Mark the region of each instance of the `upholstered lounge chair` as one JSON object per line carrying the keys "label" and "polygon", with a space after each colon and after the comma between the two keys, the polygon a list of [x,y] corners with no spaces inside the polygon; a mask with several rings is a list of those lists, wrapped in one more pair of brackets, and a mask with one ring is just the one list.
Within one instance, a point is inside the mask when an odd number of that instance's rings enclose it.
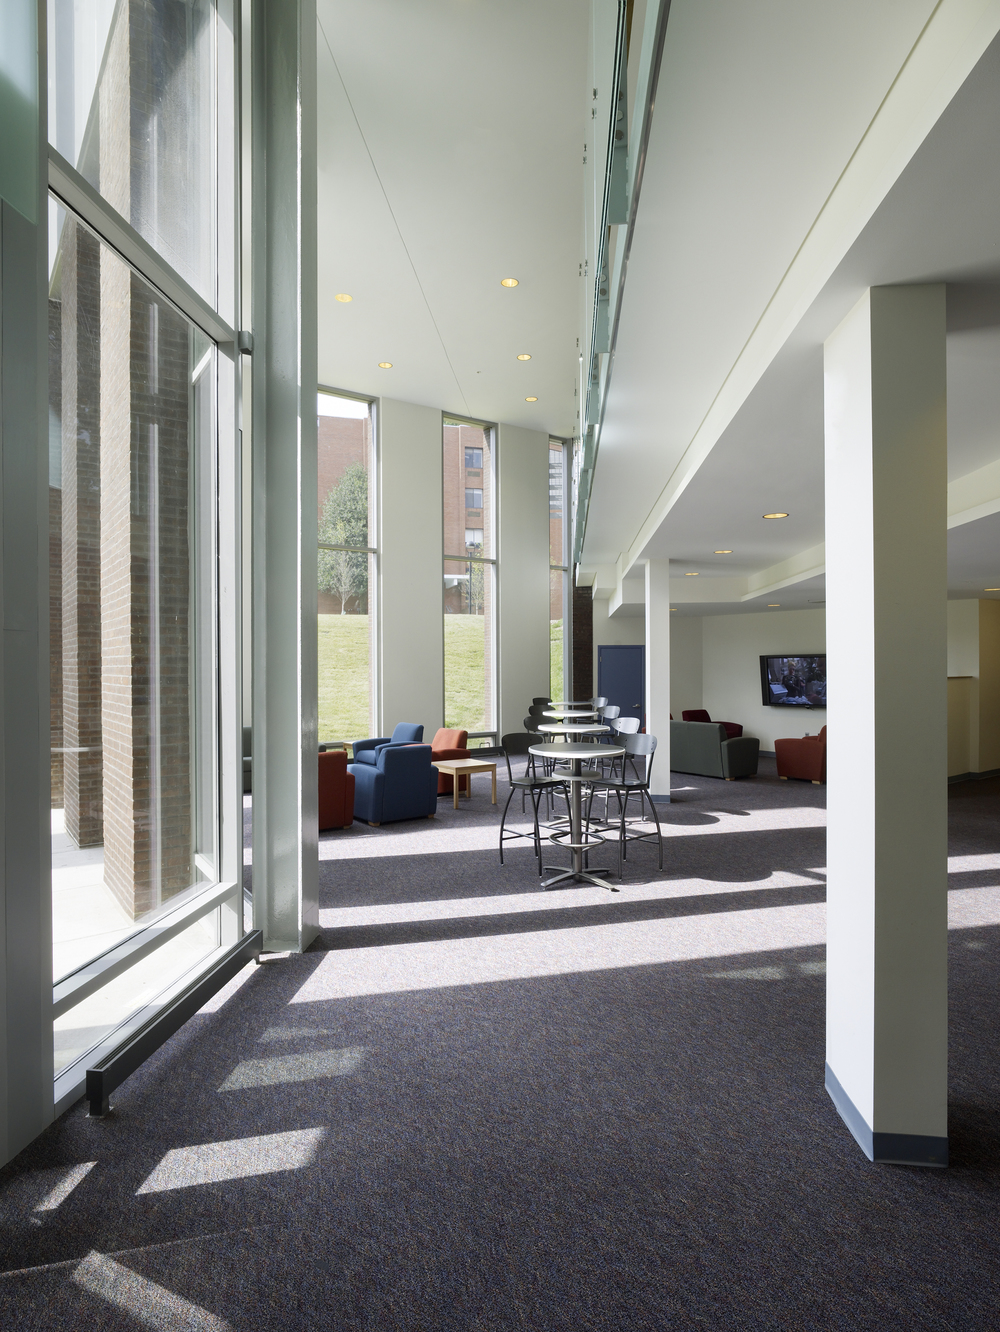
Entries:
{"label": "upholstered lounge chair", "polygon": [[[440,728],[436,733],[431,743],[432,760],[462,759],[472,757],[467,747],[468,730]],[[438,778],[438,794],[451,794],[453,790],[453,780],[451,776],[441,773]],[[469,777],[466,775],[459,778],[459,792],[467,792]]]}
{"label": "upholstered lounge chair", "polygon": [[354,816],[374,826],[391,821],[434,816],[437,804],[438,771],[431,766],[432,751],[429,745],[407,743],[402,745],[381,745],[375,764],[366,761],[348,765],[348,771],[355,779]]}
{"label": "upholstered lounge chair", "polygon": [[[707,711],[703,709],[682,711],[682,721],[712,723],[712,719]],[[743,733],[743,725],[730,722],[719,722],[714,724],[722,725],[726,730],[727,738],[731,739],[741,737]]]}
{"label": "upholstered lounge chair", "polygon": [[722,724],[684,721],[671,721],[670,766],[675,771],[732,780],[757,773],[760,741],[754,737],[728,738]]}
{"label": "upholstered lounge chair", "polygon": [[825,783],[826,771],[826,726],[824,725],[818,735],[798,738],[783,738],[774,740],[778,775],[782,779],[795,778],[821,784]]}
{"label": "upholstered lounge chair", "polygon": [[346,750],[341,749],[320,752],[318,756],[319,768],[318,803],[320,831],[348,826],[353,822],[354,812],[355,778],[348,770]]}
{"label": "upholstered lounge chair", "polygon": [[400,723],[395,726],[391,737],[372,738],[355,741],[353,745],[354,763],[376,765],[380,749],[391,745],[399,745],[420,744],[423,739],[423,726],[411,723]]}

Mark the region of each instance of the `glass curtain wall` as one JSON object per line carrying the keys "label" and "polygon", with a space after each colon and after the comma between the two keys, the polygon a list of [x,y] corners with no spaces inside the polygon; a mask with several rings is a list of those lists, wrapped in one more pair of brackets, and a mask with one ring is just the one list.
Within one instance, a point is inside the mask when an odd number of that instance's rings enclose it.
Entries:
{"label": "glass curtain wall", "polygon": [[565,666],[568,637],[565,632],[568,616],[569,581],[568,572],[568,555],[569,525],[567,521],[567,449],[561,441],[550,439],[549,454],[549,536],[550,558],[550,695],[553,700],[565,700],[566,673]]}
{"label": "glass curtain wall", "polygon": [[[90,1052],[146,1019],[148,1009],[199,972],[222,943],[219,829],[218,516],[219,350],[204,328],[220,321],[189,317],[161,293],[162,274],[180,276],[197,293],[193,304],[232,322],[233,273],[219,277],[219,135],[228,140],[227,162],[232,160],[233,107],[218,114],[219,32],[232,65],[232,24],[220,24],[216,0],[49,0],[49,136],[71,179],[91,185],[101,198],[87,224],[63,199],[49,199],[49,419],[51,786],[55,1070],[80,1077]],[[157,256],[142,273],[98,235],[103,217],[113,231],[122,218],[148,242]]]}
{"label": "glass curtain wall", "polygon": [[374,505],[373,404],[321,391],[318,396],[318,588],[318,689],[320,742],[352,740],[374,734],[376,688],[374,680],[376,617],[374,597],[377,584]]}
{"label": "glass curtain wall", "polygon": [[495,729],[496,636],[495,631],[495,478],[494,433],[491,427],[445,418],[443,426],[444,602],[444,726],[467,730],[471,736],[490,735]]}

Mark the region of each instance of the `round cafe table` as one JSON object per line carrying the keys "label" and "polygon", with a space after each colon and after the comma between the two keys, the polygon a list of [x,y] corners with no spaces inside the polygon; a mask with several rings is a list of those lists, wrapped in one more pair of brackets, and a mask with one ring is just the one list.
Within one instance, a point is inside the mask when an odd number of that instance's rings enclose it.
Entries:
{"label": "round cafe table", "polygon": [[582,720],[588,718],[595,718],[599,715],[597,711],[592,709],[572,709],[561,706],[554,706],[543,713],[546,718],[555,719],[565,719]]}
{"label": "round cafe table", "polygon": [[594,736],[609,733],[611,729],[608,725],[590,722],[536,722],[536,727],[539,732],[564,737],[568,739],[579,737]]}
{"label": "round cafe table", "polygon": [[[555,876],[542,883],[542,888],[547,890],[565,882],[585,882],[616,892],[617,888],[597,876],[610,873],[608,869],[585,870],[583,863],[585,853],[605,840],[598,834],[587,832],[585,841],[582,829],[582,810],[581,787],[585,778],[581,770],[583,760],[595,757],[595,747],[592,743],[566,742],[545,743],[528,747],[531,754],[544,759],[570,760],[571,771],[560,776],[571,784],[569,841],[563,841],[567,833],[557,832],[549,839],[571,850],[571,867],[544,865],[543,870],[555,871]],[[627,752],[623,746],[600,746],[600,757],[609,758],[620,757]]]}
{"label": "round cafe table", "polygon": [[581,710],[588,713],[593,713],[593,704],[588,701],[550,700],[548,707],[557,709]]}

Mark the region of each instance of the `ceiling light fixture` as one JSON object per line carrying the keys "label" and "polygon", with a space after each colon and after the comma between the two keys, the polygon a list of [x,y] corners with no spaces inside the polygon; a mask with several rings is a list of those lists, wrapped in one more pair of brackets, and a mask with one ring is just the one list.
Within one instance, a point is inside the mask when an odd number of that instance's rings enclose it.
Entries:
{"label": "ceiling light fixture", "polygon": [[768,603],[766,608],[780,608],[780,603]]}
{"label": "ceiling light fixture", "polygon": [[388,369],[393,367],[393,363],[389,362],[380,362],[378,364],[379,368]]}
{"label": "ceiling light fixture", "polygon": [[530,396],[525,398],[525,402],[537,402],[538,400],[537,396]]}
{"label": "ceiling light fixture", "polygon": [[351,295],[344,293],[337,293],[335,299],[339,302],[344,303],[348,303],[352,302],[353,298]]}
{"label": "ceiling light fixture", "polygon": [[714,552],[716,554],[726,554],[733,553],[733,551],[728,549],[721,549]]}
{"label": "ceiling light fixture", "polygon": [[790,515],[786,512],[775,512],[771,513],[767,513],[763,515],[763,519],[781,519],[786,518]]}
{"label": "ceiling light fixture", "polygon": [[517,359],[520,361],[527,361],[531,359],[531,355],[526,353],[522,353],[517,355]]}
{"label": "ceiling light fixture", "polygon": [[995,588],[987,588],[983,591],[990,592],[1000,592],[1000,587]]}
{"label": "ceiling light fixture", "polygon": [[699,576],[699,571],[686,571],[685,576]]}
{"label": "ceiling light fixture", "polygon": [[519,283],[519,279],[509,277],[501,280],[501,284],[500,285],[506,288],[511,288],[516,287]]}

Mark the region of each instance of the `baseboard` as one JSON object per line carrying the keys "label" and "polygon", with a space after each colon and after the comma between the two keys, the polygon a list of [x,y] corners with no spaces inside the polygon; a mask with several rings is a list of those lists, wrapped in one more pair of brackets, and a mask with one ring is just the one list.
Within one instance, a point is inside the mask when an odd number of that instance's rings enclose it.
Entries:
{"label": "baseboard", "polygon": [[948,1138],[917,1135],[873,1132],[827,1063],[825,1071],[825,1087],[839,1114],[868,1158],[875,1163],[942,1168],[948,1166]]}
{"label": "baseboard", "polygon": [[650,799],[655,803],[671,803],[671,794],[669,793],[662,794],[656,793],[650,793]]}
{"label": "baseboard", "polygon": [[759,756],[761,757],[776,758],[776,751],[768,751],[763,749],[759,749]]}
{"label": "baseboard", "polygon": [[993,769],[980,772],[967,772],[962,774],[952,775],[948,777],[948,785],[966,781],[991,779],[1000,776],[1000,769]]}

